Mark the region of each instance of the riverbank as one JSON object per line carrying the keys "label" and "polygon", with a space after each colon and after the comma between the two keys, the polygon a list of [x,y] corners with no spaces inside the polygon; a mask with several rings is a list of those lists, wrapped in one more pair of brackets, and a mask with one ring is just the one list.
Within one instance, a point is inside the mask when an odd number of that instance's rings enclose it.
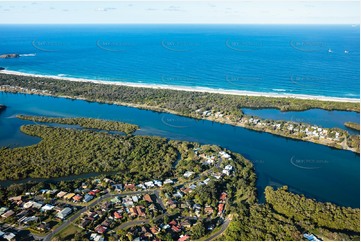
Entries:
{"label": "riverbank", "polygon": [[359,110],[359,104],[353,103],[316,101],[296,99],[257,97],[245,97],[217,94],[201,94],[194,92],[189,92],[169,90],[157,90],[145,88],[126,87],[122,86],[97,84],[89,82],[73,82],[65,80],[61,80],[37,77],[26,78],[26,77],[14,75],[0,75],[0,79],[3,78],[3,84],[9,84],[0,86],[0,91],[11,92],[16,92],[54,96],[127,106],[161,112],[165,112],[198,119],[203,119],[238,126],[249,129],[273,134],[293,139],[316,143],[340,149],[348,150],[359,153],[359,136],[349,135],[345,130],[325,129],[307,124],[296,122],[286,122],[280,123],[276,120],[265,120],[259,119],[255,122],[251,116],[244,115],[239,107],[247,106],[255,108],[266,107],[276,107],[284,111],[291,109],[302,110],[314,107],[317,107],[326,109]]}
{"label": "riverbank", "polygon": [[329,102],[344,102],[359,103],[361,99],[349,98],[333,97],[321,96],[317,96],[302,94],[275,93],[258,92],[244,91],[228,89],[215,89],[203,87],[193,87],[181,86],[167,85],[138,83],[124,82],[109,81],[89,79],[58,76],[32,74],[15,71],[3,70],[2,69],[1,73],[5,74],[22,76],[29,77],[52,78],[51,79],[72,81],[77,82],[89,82],[97,84],[112,85],[132,87],[145,88],[160,89],[191,92],[210,93],[228,95],[248,96],[253,97],[260,97],[283,98],[288,98],[306,100],[331,101]]}

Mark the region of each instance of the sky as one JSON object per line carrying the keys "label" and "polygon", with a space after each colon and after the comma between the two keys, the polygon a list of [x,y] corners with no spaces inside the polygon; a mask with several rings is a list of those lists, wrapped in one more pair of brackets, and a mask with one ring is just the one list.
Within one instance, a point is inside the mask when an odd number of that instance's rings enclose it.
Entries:
{"label": "sky", "polygon": [[360,4],[358,0],[343,1],[325,0],[317,1],[307,0],[303,1],[293,0],[282,1],[264,0],[247,1],[241,0],[210,1],[203,0],[193,1],[189,0],[175,1],[153,1],[147,0],[119,1],[95,1],[91,2],[82,0],[75,1],[7,1],[0,0],[0,24],[104,24],[108,23],[117,24],[190,24],[194,23],[201,24],[359,24],[360,14]]}

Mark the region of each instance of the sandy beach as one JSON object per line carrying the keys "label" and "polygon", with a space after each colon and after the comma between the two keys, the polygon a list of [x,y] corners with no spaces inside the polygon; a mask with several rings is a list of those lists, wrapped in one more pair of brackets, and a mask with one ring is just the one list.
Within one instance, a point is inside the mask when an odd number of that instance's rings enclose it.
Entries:
{"label": "sandy beach", "polygon": [[99,84],[110,85],[116,85],[123,86],[148,88],[159,89],[165,89],[183,91],[200,92],[213,93],[229,95],[254,96],[272,97],[285,98],[304,99],[311,100],[332,101],[337,102],[351,102],[356,103],[360,102],[360,99],[352,98],[329,97],[325,96],[317,96],[297,94],[278,93],[268,92],[270,93],[260,92],[242,91],[238,90],[224,89],[215,89],[203,87],[192,87],[182,86],[166,85],[154,84],[136,83],[124,82],[106,81],[90,79],[67,77],[60,76],[44,75],[32,74],[15,71],[6,70],[2,70],[0,73],[7,74],[15,75],[37,77],[50,78],[62,80],[81,82],[90,82]]}

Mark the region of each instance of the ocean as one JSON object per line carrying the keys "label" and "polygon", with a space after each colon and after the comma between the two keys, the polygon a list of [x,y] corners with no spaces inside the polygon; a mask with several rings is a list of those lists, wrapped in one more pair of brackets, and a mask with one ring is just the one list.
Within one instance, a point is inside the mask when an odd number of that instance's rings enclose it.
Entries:
{"label": "ocean", "polygon": [[342,25],[174,25],[0,25],[0,54],[9,53],[19,53],[22,57],[15,59],[0,59],[0,66],[13,71],[35,74],[143,84],[165,85],[206,89],[247,91],[269,93],[351,98],[360,99],[360,38],[360,26]]}

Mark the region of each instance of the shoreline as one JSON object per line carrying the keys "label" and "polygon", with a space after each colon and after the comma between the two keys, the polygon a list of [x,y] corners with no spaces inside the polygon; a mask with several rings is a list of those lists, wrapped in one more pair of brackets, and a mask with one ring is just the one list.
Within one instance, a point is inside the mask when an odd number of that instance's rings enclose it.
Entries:
{"label": "shoreline", "polygon": [[252,96],[278,98],[287,98],[309,100],[314,100],[334,102],[342,102],[359,103],[361,99],[353,98],[330,97],[324,96],[315,96],[303,94],[290,94],[268,93],[262,92],[242,91],[238,90],[226,89],[215,89],[203,87],[198,87],[176,86],[172,85],[150,84],[144,84],[124,82],[108,81],[99,80],[82,78],[66,77],[25,73],[16,71],[0,70],[0,73],[12,75],[48,78],[79,82],[89,82],[98,84],[123,86],[143,88],[162,89],[181,91],[196,92],[211,93],[227,95]]}

